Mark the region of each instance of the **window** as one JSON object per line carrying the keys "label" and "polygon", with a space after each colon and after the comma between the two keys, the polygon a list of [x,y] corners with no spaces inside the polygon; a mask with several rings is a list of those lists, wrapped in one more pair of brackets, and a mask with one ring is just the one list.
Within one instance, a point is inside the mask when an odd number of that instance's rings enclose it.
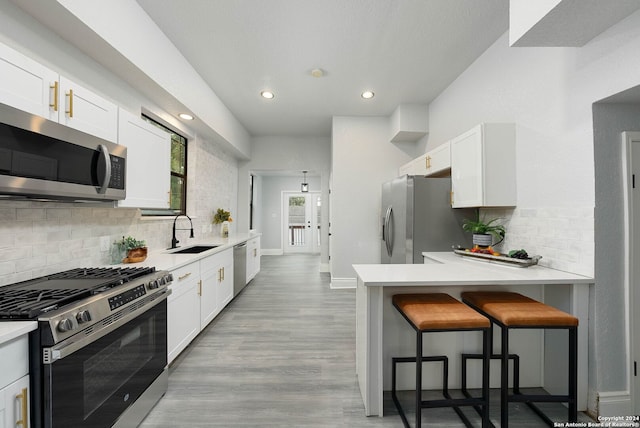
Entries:
{"label": "window", "polygon": [[149,215],[165,215],[186,214],[187,176],[187,138],[177,133],[173,130],[147,116],[142,115],[143,119],[171,134],[171,164],[170,205],[170,210],[145,210],[142,214]]}

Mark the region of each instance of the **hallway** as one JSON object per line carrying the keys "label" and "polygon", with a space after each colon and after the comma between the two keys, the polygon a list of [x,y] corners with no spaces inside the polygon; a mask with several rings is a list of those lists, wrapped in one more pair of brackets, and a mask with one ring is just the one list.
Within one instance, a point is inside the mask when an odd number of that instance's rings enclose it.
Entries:
{"label": "hallway", "polygon": [[[142,424],[142,428],[211,427],[356,427],[401,427],[402,423],[390,399],[385,399],[385,418],[366,417],[355,374],[355,290],[330,290],[328,273],[319,273],[319,256],[299,254],[282,256],[263,256],[261,272],[170,366],[169,390]],[[452,427],[464,426],[451,409],[435,409],[423,412],[423,424]],[[513,426],[521,427],[547,426],[525,406],[512,404],[510,409]],[[496,389],[492,394],[492,418],[495,423],[499,418],[498,393]],[[553,413],[559,421],[565,421],[566,409],[556,404]],[[404,401],[412,426],[411,395]],[[583,414],[579,414],[579,421],[592,421]],[[468,411],[473,421],[477,420],[474,412]]]}

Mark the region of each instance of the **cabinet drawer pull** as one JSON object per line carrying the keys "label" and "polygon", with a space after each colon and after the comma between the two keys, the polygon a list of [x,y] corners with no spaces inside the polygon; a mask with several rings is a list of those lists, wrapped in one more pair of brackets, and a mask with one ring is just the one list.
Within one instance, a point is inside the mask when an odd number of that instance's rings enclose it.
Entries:
{"label": "cabinet drawer pull", "polygon": [[429,169],[431,168],[431,158],[432,157],[428,156],[426,158],[426,168]]}
{"label": "cabinet drawer pull", "polygon": [[69,98],[69,104],[68,102],[69,109],[65,112],[68,114],[69,118],[73,118],[73,91],[74,90],[70,89],[68,94],[67,95]]}
{"label": "cabinet drawer pull", "polygon": [[16,400],[21,400],[21,419],[16,422],[16,426],[21,426],[24,428],[28,428],[28,388],[23,388],[20,394],[16,395]]}
{"label": "cabinet drawer pull", "polygon": [[57,112],[58,110],[58,103],[59,89],[59,85],[58,81],[55,81],[53,85],[50,85],[50,89],[53,89],[53,102],[48,105],[53,108],[53,110]]}
{"label": "cabinet drawer pull", "polygon": [[202,296],[202,280],[199,280],[198,283],[198,296]]}
{"label": "cabinet drawer pull", "polygon": [[190,276],[191,274],[191,272],[189,272],[183,275],[178,277],[178,281],[180,281]]}
{"label": "cabinet drawer pull", "polygon": [[224,281],[225,277],[225,269],[223,266],[222,271],[222,277],[221,281]]}

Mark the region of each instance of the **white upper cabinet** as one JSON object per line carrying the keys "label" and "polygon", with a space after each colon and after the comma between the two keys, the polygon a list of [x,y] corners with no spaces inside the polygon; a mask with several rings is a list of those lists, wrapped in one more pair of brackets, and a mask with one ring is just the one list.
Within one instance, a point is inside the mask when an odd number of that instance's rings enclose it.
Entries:
{"label": "white upper cabinet", "polygon": [[445,143],[440,145],[432,150],[402,166],[399,170],[399,175],[409,175],[432,176],[449,176],[451,166],[450,149],[450,140]]}
{"label": "white upper cabinet", "polygon": [[516,184],[515,153],[515,124],[495,124],[485,123],[477,126],[465,133],[451,140],[451,168],[452,190],[451,200],[453,208],[472,207],[488,207],[515,206],[517,201]]}
{"label": "white upper cabinet", "polygon": [[147,122],[135,115],[120,109],[118,124],[118,143],[127,147],[126,186],[126,199],[118,202],[120,207],[154,208],[166,209],[170,207],[170,152],[171,138],[170,134]]}
{"label": "white upper cabinet", "polygon": [[60,103],[63,109],[60,113],[59,122],[65,125],[112,142],[117,142],[118,134],[118,109],[117,105],[99,96],[93,92],[66,78],[60,76]]}
{"label": "white upper cabinet", "polygon": [[61,76],[56,72],[29,58],[17,51],[0,43],[0,102],[22,110],[68,126],[109,141],[116,142],[118,129],[117,124],[118,111],[116,105],[81,86]]}
{"label": "white upper cabinet", "polygon": [[16,108],[58,122],[58,111],[55,107],[54,100],[56,89],[59,90],[57,73],[3,44],[0,44],[0,84],[0,102]]}

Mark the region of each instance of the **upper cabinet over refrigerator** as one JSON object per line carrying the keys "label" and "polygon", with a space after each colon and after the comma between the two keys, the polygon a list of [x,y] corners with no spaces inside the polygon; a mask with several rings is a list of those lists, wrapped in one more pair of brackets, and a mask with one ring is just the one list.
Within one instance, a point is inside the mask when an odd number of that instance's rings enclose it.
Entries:
{"label": "upper cabinet over refrigerator", "polygon": [[470,237],[461,230],[463,218],[474,218],[475,214],[473,210],[455,210],[450,207],[451,178],[428,178],[416,176],[403,176],[383,184],[382,190],[382,235],[381,258],[382,263],[423,263],[422,251],[450,251],[453,246],[461,245],[467,248],[470,244]]}

